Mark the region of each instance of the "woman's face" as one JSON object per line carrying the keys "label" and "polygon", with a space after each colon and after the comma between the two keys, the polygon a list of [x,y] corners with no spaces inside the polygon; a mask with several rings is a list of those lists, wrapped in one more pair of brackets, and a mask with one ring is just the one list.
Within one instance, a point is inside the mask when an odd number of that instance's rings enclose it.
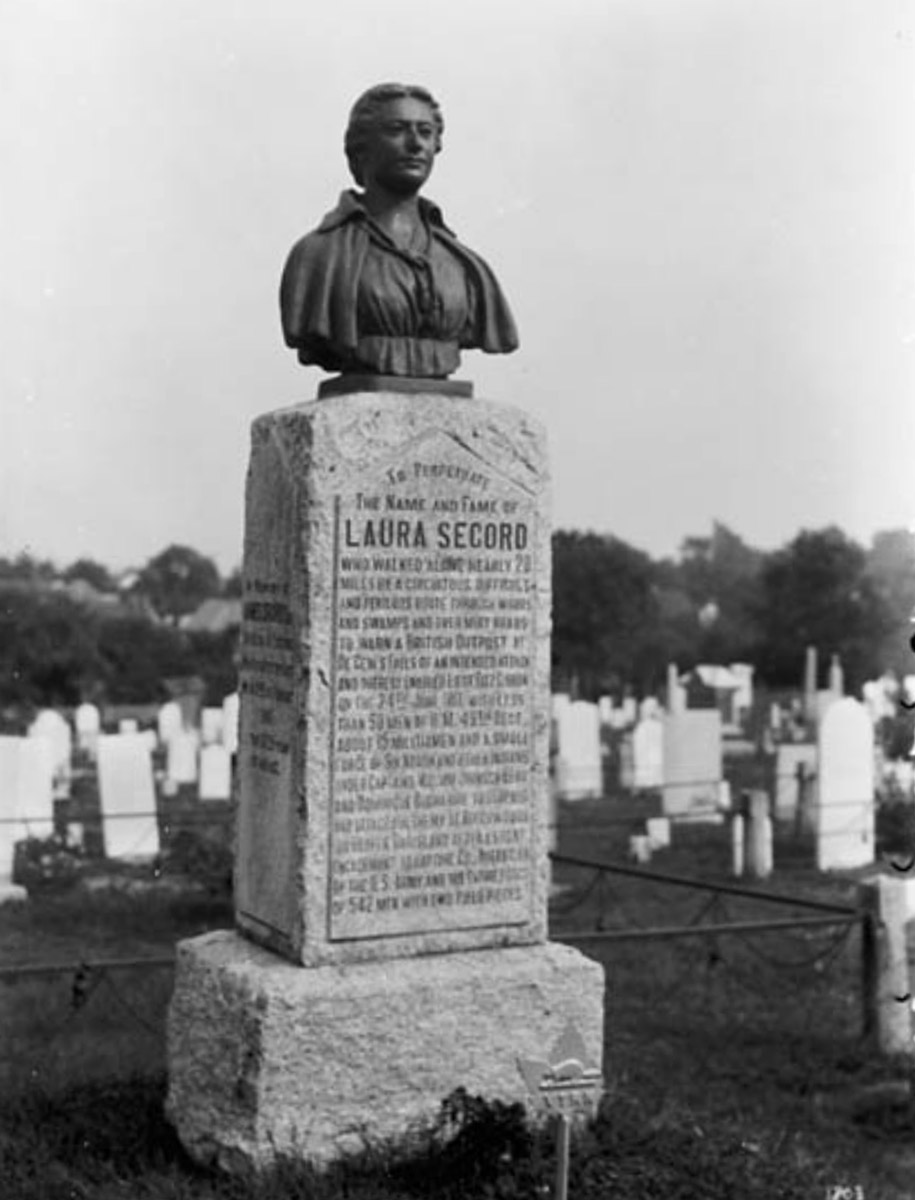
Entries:
{"label": "woman's face", "polygon": [[363,185],[368,191],[374,185],[390,192],[408,195],[419,191],[430,175],[437,148],[437,131],[432,110],[428,104],[415,98],[405,97],[385,102],[362,150],[360,164]]}

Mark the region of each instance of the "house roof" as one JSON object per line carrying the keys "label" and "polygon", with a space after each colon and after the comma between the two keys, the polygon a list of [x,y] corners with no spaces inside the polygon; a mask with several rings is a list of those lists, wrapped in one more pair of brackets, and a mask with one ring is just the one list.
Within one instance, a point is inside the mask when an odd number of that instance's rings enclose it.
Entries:
{"label": "house roof", "polygon": [[180,622],[180,628],[193,632],[206,632],[217,633],[240,626],[242,617],[242,603],[240,599],[230,598],[208,598],[194,612],[183,617]]}

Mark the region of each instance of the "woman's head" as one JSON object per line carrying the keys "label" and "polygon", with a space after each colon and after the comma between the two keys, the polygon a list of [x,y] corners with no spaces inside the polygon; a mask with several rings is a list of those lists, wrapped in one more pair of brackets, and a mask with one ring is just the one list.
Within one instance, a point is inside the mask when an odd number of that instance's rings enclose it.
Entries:
{"label": "woman's head", "polygon": [[437,154],[441,149],[444,123],[440,107],[429,91],[422,87],[392,83],[373,86],[360,96],[351,110],[344,143],[346,155],[353,178],[361,186],[365,182],[362,169],[362,159],[372,142],[373,137],[381,127],[385,116],[398,101],[409,100],[419,103],[427,109],[434,131],[433,153]]}

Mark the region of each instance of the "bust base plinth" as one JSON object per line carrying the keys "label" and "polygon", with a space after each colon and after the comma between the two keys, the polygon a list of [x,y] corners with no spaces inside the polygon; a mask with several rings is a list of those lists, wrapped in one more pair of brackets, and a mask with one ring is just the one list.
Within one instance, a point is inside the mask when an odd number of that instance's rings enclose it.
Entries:
{"label": "bust base plinth", "polygon": [[404,394],[443,395],[458,398],[473,398],[473,385],[470,381],[368,374],[344,374],[321,382],[318,388],[318,399],[322,399],[356,393],[394,392]]}
{"label": "bust base plinth", "polygon": [[280,1155],[324,1165],[369,1144],[400,1136],[437,1117],[442,1100],[460,1086],[489,1100],[527,1103],[528,1097],[517,1058],[544,1059],[570,1020],[581,1033],[591,1058],[601,1062],[604,1016],[604,968],[575,949],[560,944],[448,954],[384,962],[302,969],[227,930],[180,942],[168,1031],[169,1091],[166,1110],[190,1156],[239,1174],[263,1168]]}

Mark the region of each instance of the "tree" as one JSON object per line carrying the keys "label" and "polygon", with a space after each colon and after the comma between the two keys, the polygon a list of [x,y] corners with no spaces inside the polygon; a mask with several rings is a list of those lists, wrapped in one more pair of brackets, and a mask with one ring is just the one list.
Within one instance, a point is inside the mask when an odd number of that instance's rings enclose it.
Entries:
{"label": "tree", "polygon": [[84,692],[92,691],[106,671],[97,644],[98,622],[93,614],[64,595],[49,591],[39,592],[12,588],[3,590],[0,600],[0,703],[6,706],[55,706],[77,704]]}
{"label": "tree", "polygon": [[137,586],[138,590],[149,599],[158,614],[174,623],[182,616],[195,610],[204,599],[219,595],[221,588],[219,571],[213,561],[189,547],[173,544],[150,560],[140,571]]}
{"label": "tree", "polygon": [[164,678],[188,675],[195,673],[194,657],[188,638],[176,629],[154,624],[142,617],[131,616],[104,621],[99,630],[98,653],[102,662],[106,697],[109,701],[123,703],[147,703],[164,698]]}
{"label": "tree", "polygon": [[117,585],[113,576],[105,566],[89,558],[81,558],[76,560],[66,568],[62,575],[63,579],[68,582],[80,580],[87,583],[101,593],[111,593],[117,591]]}
{"label": "tree", "polygon": [[633,680],[646,684],[660,675],[663,665],[657,650],[658,611],[649,557],[615,537],[558,530],[553,537],[553,637],[552,644],[554,688],[566,691],[576,683],[581,695],[593,698]]}
{"label": "tree", "polygon": [[51,583],[57,576],[57,569],[52,561],[38,559],[24,550],[13,559],[0,557],[0,581],[11,581],[30,584]]}
{"label": "tree", "polygon": [[857,687],[879,667],[879,645],[893,624],[889,609],[866,570],[867,560],[864,550],[835,526],[817,531],[802,531],[790,544],[770,556],[762,571],[757,616],[762,633],[761,652],[758,663],[760,673],[768,682],[783,685],[798,683],[802,674],[804,649],[809,644],[819,648],[822,663],[833,653],[841,655],[848,687]]}
{"label": "tree", "polygon": [[908,529],[877,532],[867,555],[866,575],[889,612],[890,628],[879,647],[879,662],[875,664],[875,674],[890,667],[903,675],[915,673],[915,660],[908,640],[913,632],[911,622],[915,616],[915,537]]}

